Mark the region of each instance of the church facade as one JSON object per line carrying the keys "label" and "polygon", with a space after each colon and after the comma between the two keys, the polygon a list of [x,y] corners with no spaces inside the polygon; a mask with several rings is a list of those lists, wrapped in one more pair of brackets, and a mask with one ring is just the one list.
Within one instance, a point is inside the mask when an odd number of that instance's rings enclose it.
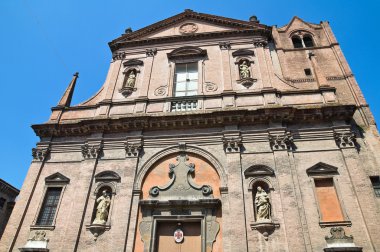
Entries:
{"label": "church facade", "polygon": [[94,96],[79,105],[71,106],[71,100],[77,80],[76,74],[46,123],[31,126],[40,139],[33,151],[33,160],[16,204],[0,243],[0,251],[166,251],[220,252],[240,251],[380,251],[380,143],[375,121],[328,22],[310,23],[296,17],[283,27],[262,25],[254,16],[244,21],[186,10],[179,14],[136,31],[127,29],[123,35],[109,43],[112,55],[109,71],[104,84]]}

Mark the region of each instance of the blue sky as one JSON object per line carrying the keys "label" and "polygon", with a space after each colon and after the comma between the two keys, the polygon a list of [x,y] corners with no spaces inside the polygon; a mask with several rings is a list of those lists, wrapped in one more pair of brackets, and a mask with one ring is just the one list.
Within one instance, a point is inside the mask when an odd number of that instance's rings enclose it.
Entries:
{"label": "blue sky", "polygon": [[21,187],[32,159],[31,151],[38,139],[29,125],[48,121],[51,107],[56,105],[72,77],[73,72],[79,71],[80,75],[72,104],[86,100],[98,90],[104,82],[111,58],[111,54],[107,43],[122,34],[129,25],[135,30],[181,12],[188,8],[195,11],[246,20],[253,15],[257,15],[262,24],[283,26],[294,16],[298,16],[307,21],[317,23],[328,20],[377,120],[380,119],[379,97],[380,89],[376,75],[380,70],[378,62],[380,56],[376,44],[380,39],[378,13],[380,9],[380,1],[376,0],[357,1],[351,0],[312,0],[304,1],[286,0],[280,1],[236,0],[232,1],[220,0],[161,0],[127,1],[115,0],[103,1],[67,0],[63,1],[41,0],[0,0],[0,62],[0,78],[1,90],[0,94],[2,143],[0,149],[3,156],[0,168],[0,177],[17,187]]}

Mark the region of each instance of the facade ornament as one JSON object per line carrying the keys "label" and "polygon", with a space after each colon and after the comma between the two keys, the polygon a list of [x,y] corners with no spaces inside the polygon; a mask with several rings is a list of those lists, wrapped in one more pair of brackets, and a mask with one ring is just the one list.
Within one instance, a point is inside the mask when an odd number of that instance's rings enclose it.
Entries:
{"label": "facade ornament", "polygon": [[266,47],[268,43],[266,40],[254,40],[253,43],[255,47]]}
{"label": "facade ornament", "polygon": [[[324,251],[346,251],[361,252],[362,248],[361,247],[357,247],[354,243],[354,239],[352,235],[348,236],[345,233],[345,231],[343,227],[332,227],[330,230],[331,237],[325,236],[325,238],[327,245],[328,250],[325,249]],[[347,251],[346,248],[350,248]]]}
{"label": "facade ornament", "polygon": [[266,193],[262,187],[258,186],[257,188],[257,192],[255,196],[256,217],[256,222],[266,221],[270,220],[271,212],[271,206],[269,200],[268,194]]}
{"label": "facade ornament", "polygon": [[156,48],[152,48],[150,49],[146,49],[146,56],[148,57],[152,57],[156,55],[157,51],[157,49]]}
{"label": "facade ornament", "polygon": [[169,86],[165,85],[162,85],[164,86],[161,86],[155,89],[154,94],[156,96],[162,96],[166,95],[167,91],[167,87]]}
{"label": "facade ornament", "polygon": [[272,150],[290,150],[294,149],[294,144],[292,135],[289,132],[281,135],[280,134],[274,135],[269,134],[269,140]]}
{"label": "facade ornament", "polygon": [[224,137],[223,140],[224,148],[226,153],[233,153],[240,152],[242,144],[242,140],[241,137]]}
{"label": "facade ornament", "polygon": [[21,251],[49,251],[47,248],[47,247],[49,240],[46,236],[47,236],[47,232],[44,230],[36,230],[31,232],[29,237],[25,245],[21,248],[18,249]]}
{"label": "facade ornament", "polygon": [[126,153],[126,157],[138,157],[140,152],[142,149],[142,144],[140,143],[135,144],[129,143],[128,141],[124,143]]}
{"label": "facade ornament", "polygon": [[250,72],[249,67],[246,60],[244,60],[239,66],[239,70],[240,78],[243,79],[249,78],[251,77],[251,73]]}
{"label": "facade ornament", "polygon": [[81,150],[82,154],[85,159],[97,158],[100,153],[101,153],[103,146],[103,144],[102,143],[97,145],[90,145],[87,143],[85,143],[85,144],[81,146]]}
{"label": "facade ornament", "polygon": [[227,50],[231,49],[231,45],[229,41],[224,41],[226,42],[219,42],[219,46],[221,50]]}
{"label": "facade ornament", "polygon": [[109,211],[108,213],[109,206],[110,208],[111,201],[110,197],[106,190],[102,190],[102,195],[96,199],[97,204],[96,211],[96,216],[92,224],[97,225],[104,225],[107,223],[108,215]]}
{"label": "facade ornament", "polygon": [[238,66],[239,75],[240,79],[236,81],[238,82],[237,83],[242,85],[247,88],[251,87],[253,84],[253,83],[257,81],[257,79],[253,79],[251,76],[250,66],[251,62],[245,59],[239,61]]}
{"label": "facade ornament", "polygon": [[205,91],[208,92],[212,92],[217,91],[218,87],[218,85],[212,82],[206,82],[204,83],[205,89]]}
{"label": "facade ornament", "polygon": [[186,149],[186,143],[184,142],[179,142],[178,145],[179,150],[181,151],[185,151]]}
{"label": "facade ornament", "polygon": [[44,148],[36,147],[38,148],[33,148],[32,151],[32,155],[34,160],[37,161],[44,161],[46,159],[50,152],[50,148],[48,147]]}
{"label": "facade ornament", "polygon": [[179,32],[182,34],[190,34],[194,33],[198,30],[198,26],[194,23],[186,23],[182,25],[181,25],[179,29]]}
{"label": "facade ornament", "polygon": [[126,55],[126,53],[124,52],[115,52],[112,57],[114,61],[118,60],[122,60],[125,59]]}
{"label": "facade ornament", "polygon": [[28,240],[32,241],[46,241],[47,243],[48,239],[46,237],[46,231],[42,230],[37,230],[39,231],[35,231],[33,236],[31,236],[33,237]]}
{"label": "facade ornament", "polygon": [[335,132],[334,135],[335,141],[339,148],[351,148],[355,147],[356,135],[352,132]]}

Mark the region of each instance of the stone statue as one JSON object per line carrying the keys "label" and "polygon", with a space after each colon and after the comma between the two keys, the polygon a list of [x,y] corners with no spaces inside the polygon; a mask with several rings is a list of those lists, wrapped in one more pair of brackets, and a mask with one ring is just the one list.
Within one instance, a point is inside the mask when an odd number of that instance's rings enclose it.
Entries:
{"label": "stone statue", "polygon": [[255,197],[256,215],[256,220],[257,222],[262,221],[266,221],[270,220],[270,216],[271,208],[269,201],[269,198],[267,194],[262,188],[263,187],[258,186],[257,188],[257,192]]}
{"label": "stone statue", "polygon": [[126,87],[133,88],[134,88],[136,80],[136,76],[134,72],[135,71],[131,71],[128,76],[127,83],[126,82]]}
{"label": "stone statue", "polygon": [[108,209],[110,205],[111,201],[110,196],[108,195],[106,190],[104,190],[99,198],[96,199],[97,204],[98,203],[97,207],[96,216],[93,222],[93,224],[96,224],[105,225],[107,221],[108,215]]}
{"label": "stone statue", "polygon": [[247,61],[243,61],[243,63],[241,63],[239,67],[240,73],[241,80],[242,79],[250,78],[250,72],[248,64],[247,66]]}

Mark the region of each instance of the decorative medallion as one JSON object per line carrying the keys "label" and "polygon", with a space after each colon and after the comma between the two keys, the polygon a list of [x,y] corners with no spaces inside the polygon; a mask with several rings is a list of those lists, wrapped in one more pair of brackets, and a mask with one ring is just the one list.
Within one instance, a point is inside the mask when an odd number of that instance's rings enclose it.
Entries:
{"label": "decorative medallion", "polygon": [[196,24],[192,23],[186,23],[182,25],[181,25],[179,29],[179,32],[182,34],[189,34],[194,33],[198,30],[198,26]]}
{"label": "decorative medallion", "polygon": [[182,230],[178,228],[178,230],[177,228],[174,232],[174,235],[173,236],[176,243],[181,243],[183,241],[184,237],[183,231]]}

